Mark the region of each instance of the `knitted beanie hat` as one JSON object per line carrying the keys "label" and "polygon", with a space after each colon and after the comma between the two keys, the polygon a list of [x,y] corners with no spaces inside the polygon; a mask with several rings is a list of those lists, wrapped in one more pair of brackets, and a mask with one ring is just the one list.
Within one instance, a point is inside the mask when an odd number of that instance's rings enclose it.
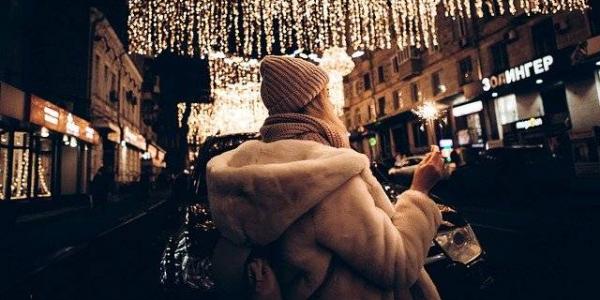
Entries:
{"label": "knitted beanie hat", "polygon": [[328,75],[319,67],[307,61],[297,58],[269,55],[263,59],[260,66],[261,84],[261,96],[264,104],[270,115],[282,113],[292,113],[297,112],[305,106],[327,87],[328,79]]}

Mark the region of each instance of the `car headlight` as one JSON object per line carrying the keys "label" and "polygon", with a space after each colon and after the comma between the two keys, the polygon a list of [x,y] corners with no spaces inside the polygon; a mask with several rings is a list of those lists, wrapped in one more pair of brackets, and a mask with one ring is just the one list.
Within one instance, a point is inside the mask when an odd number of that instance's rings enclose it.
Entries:
{"label": "car headlight", "polygon": [[438,233],[435,240],[451,260],[465,264],[470,263],[482,254],[482,249],[470,225],[467,225],[462,227],[457,227]]}

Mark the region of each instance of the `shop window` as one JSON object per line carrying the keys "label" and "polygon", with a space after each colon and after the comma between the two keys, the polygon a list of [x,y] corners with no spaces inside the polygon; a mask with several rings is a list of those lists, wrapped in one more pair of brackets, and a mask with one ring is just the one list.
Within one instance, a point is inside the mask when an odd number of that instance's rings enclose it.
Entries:
{"label": "shop window", "polygon": [[7,172],[9,160],[8,154],[9,134],[8,132],[0,130],[0,200],[6,199],[5,192],[5,188],[9,177]]}
{"label": "shop window", "polygon": [[31,178],[34,180],[32,193],[34,197],[47,197],[51,196],[51,185],[53,165],[53,140],[46,138],[40,138],[38,141],[37,151],[34,155],[34,168],[35,176]]}
{"label": "shop window", "polygon": [[419,89],[418,85],[415,81],[414,83],[411,83],[411,98],[413,103],[419,102],[421,99],[421,93]]}
{"label": "shop window", "polygon": [[480,113],[474,113],[455,118],[456,130],[457,138],[459,145],[478,144],[483,142],[483,133],[481,123]]}
{"label": "shop window", "polygon": [[542,21],[532,27],[532,32],[534,48],[537,56],[539,57],[552,52],[557,48],[555,31],[552,16]]}
{"label": "shop window", "polygon": [[381,83],[385,82],[385,73],[384,68],[383,66],[379,66],[378,69],[378,77],[379,83]]}
{"label": "shop window", "polygon": [[385,116],[386,105],[386,101],[385,97],[380,97],[378,100],[378,117],[382,117]]}
{"label": "shop window", "polygon": [[434,96],[436,96],[444,92],[445,91],[445,87],[443,86],[442,85],[440,77],[440,71],[436,71],[438,72],[433,73],[431,78],[431,82]]}
{"label": "shop window", "polygon": [[509,68],[509,61],[507,49],[506,45],[503,41],[492,46],[491,47],[491,53],[493,61],[494,69],[494,73],[498,73],[505,70]]}
{"label": "shop window", "polygon": [[499,124],[503,125],[515,122],[519,119],[518,115],[517,100],[514,94],[503,96],[496,99],[495,102],[496,117]]}
{"label": "shop window", "polygon": [[363,76],[363,87],[365,91],[371,89],[371,78],[370,73],[365,73]]}
{"label": "shop window", "polygon": [[400,109],[401,105],[401,92],[397,90],[393,92],[393,106],[394,110],[396,110]]}
{"label": "shop window", "polygon": [[467,84],[473,81],[473,69],[472,60],[470,56],[461,60],[459,63],[460,77],[459,75],[460,84],[463,85]]}
{"label": "shop window", "polygon": [[30,160],[29,137],[28,133],[24,132],[14,132],[14,145],[12,161],[12,172],[10,190],[10,197],[15,200],[24,199],[28,196],[30,172]]}

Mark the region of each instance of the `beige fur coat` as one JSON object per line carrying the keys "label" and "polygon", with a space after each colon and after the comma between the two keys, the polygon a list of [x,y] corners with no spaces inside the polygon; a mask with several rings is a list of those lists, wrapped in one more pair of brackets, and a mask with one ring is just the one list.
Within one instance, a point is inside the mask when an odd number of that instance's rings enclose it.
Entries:
{"label": "beige fur coat", "polygon": [[[310,141],[282,140],[270,143],[250,140],[234,150],[213,158],[207,165],[207,174],[210,208],[217,227],[225,238],[234,245],[266,245],[274,242],[276,259],[273,265],[284,299],[440,299],[435,286],[423,268],[424,261],[441,220],[441,214],[433,201],[423,193],[409,190],[401,195],[395,207],[390,203],[381,186],[371,174],[367,157],[352,150],[334,148]],[[233,261],[238,257],[246,257],[235,250],[216,253],[224,261]]]}

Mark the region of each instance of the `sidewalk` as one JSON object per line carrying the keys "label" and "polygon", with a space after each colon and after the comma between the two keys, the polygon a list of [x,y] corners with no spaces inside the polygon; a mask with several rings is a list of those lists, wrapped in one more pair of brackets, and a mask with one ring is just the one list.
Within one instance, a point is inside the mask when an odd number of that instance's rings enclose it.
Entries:
{"label": "sidewalk", "polygon": [[14,230],[7,236],[0,237],[0,291],[31,272],[45,264],[50,258],[88,241],[105,232],[141,214],[150,208],[167,200],[170,195],[170,191],[154,191],[148,199],[143,200],[128,194],[116,201],[111,201],[105,208],[90,209],[89,205],[74,207],[34,215],[20,216]]}

